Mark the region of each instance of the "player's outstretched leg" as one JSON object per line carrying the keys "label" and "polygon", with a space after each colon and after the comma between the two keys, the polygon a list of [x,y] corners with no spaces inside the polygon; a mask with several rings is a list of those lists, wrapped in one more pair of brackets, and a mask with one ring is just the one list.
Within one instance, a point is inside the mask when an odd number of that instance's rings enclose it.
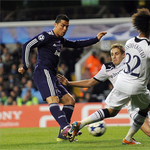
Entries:
{"label": "player's outstretched leg", "polygon": [[76,136],[77,136],[79,131],[81,122],[77,121],[73,123],[69,131],[68,132],[67,138],[68,138],[70,142],[73,142],[75,137]]}

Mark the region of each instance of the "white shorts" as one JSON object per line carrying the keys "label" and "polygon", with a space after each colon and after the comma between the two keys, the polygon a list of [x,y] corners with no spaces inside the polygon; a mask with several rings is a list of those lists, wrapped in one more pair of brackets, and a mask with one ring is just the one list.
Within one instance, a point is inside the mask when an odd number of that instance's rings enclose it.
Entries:
{"label": "white shorts", "polygon": [[[140,109],[137,107],[132,106],[134,107],[131,106],[131,100],[127,105],[127,109],[129,114],[130,114],[131,119],[133,119],[135,115],[139,112]],[[150,120],[150,109],[148,112],[148,117]]]}
{"label": "white shorts", "polygon": [[139,108],[137,108],[139,107],[135,108],[131,106],[131,100],[127,105],[127,109],[129,114],[130,114],[131,119],[133,119],[135,115],[139,112]]}
{"label": "white shorts", "polygon": [[128,95],[124,93],[119,91],[114,88],[110,93],[106,99],[106,101],[105,101],[107,105],[111,108],[118,110],[119,110],[124,106],[131,100],[131,104],[133,108],[137,108],[137,107],[141,109],[143,109],[147,108],[150,103],[150,98],[149,93],[147,90],[145,93],[134,95]]}

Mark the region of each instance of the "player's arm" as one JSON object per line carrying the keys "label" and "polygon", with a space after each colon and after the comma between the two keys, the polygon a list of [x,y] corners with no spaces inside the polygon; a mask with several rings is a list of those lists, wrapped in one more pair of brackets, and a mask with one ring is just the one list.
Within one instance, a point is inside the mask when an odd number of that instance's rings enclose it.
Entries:
{"label": "player's arm", "polygon": [[22,49],[22,57],[23,67],[20,67],[18,70],[19,73],[23,74],[29,67],[29,58],[31,49],[32,49],[41,45],[46,42],[49,38],[49,37],[48,33],[44,32],[36,36],[30,40],[23,44]]}
{"label": "player's arm", "polygon": [[106,34],[108,33],[105,31],[101,31],[103,32],[99,32],[97,35],[98,40],[99,40]]}
{"label": "player's arm", "polygon": [[108,75],[106,73],[106,68],[105,64],[103,64],[101,69],[93,78],[77,81],[68,81],[68,79],[63,76],[59,74],[57,76],[59,80],[63,85],[67,86],[82,87],[91,87],[97,84],[98,83],[102,82],[108,79]]}
{"label": "player's arm", "polygon": [[98,81],[93,78],[88,79],[84,80],[76,81],[68,81],[68,79],[63,76],[59,74],[57,76],[59,80],[62,84],[66,86],[81,87],[87,87],[88,88],[93,86],[98,83],[100,83]]}
{"label": "player's arm", "polygon": [[[22,57],[23,67],[19,68],[18,71],[20,70],[20,73],[24,73],[29,67],[29,59],[31,48],[32,50],[35,46],[36,48],[36,45],[38,42],[37,38],[34,38],[32,39],[27,42],[23,44],[22,49]],[[24,72],[23,70],[24,68]]]}
{"label": "player's arm", "polygon": [[36,38],[32,38],[34,39],[27,41],[29,42],[24,43],[22,47],[22,60],[23,64],[21,68],[20,66],[18,69],[18,71],[20,74],[24,74],[27,69],[28,69],[29,65],[29,60],[30,50],[35,47],[36,43],[38,42]]}
{"label": "player's arm", "polygon": [[105,31],[101,31],[103,32],[99,32],[96,37],[90,39],[82,40],[71,41],[66,39],[62,38],[62,43],[64,47],[77,48],[85,47],[88,46],[92,45],[96,43],[106,34],[108,33]]}

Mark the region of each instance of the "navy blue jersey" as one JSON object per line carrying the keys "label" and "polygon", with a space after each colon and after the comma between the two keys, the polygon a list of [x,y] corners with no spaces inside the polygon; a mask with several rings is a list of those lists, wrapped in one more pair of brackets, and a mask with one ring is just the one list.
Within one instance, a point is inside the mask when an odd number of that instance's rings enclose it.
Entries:
{"label": "navy blue jersey", "polygon": [[37,47],[38,49],[37,59],[37,63],[35,68],[42,69],[46,69],[50,70],[55,74],[56,74],[58,66],[61,49],[61,46],[66,47],[74,48],[78,48],[88,46],[96,43],[100,40],[96,37],[91,39],[84,40],[80,40],[72,41],[66,39],[62,37],[56,37],[53,31],[54,30],[48,32],[44,32],[36,36],[24,44],[23,45],[23,51],[22,53],[23,67],[26,71],[27,70],[29,66],[29,54],[31,49]]}

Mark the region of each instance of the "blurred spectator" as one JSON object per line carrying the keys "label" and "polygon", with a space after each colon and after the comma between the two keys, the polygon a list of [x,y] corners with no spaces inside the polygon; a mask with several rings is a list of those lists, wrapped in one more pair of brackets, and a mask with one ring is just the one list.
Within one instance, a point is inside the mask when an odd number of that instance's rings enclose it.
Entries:
{"label": "blurred spectator", "polygon": [[2,90],[0,100],[1,105],[5,105],[3,104],[5,103],[7,99],[7,96],[4,90],[3,92]]}
{"label": "blurred spectator", "polygon": [[26,78],[28,79],[32,79],[33,71],[31,68],[30,66],[26,72]]}
{"label": "blurred spectator", "polygon": [[3,68],[3,64],[1,56],[0,59],[0,69]]}
{"label": "blurred spectator", "polygon": [[18,86],[14,86],[13,91],[15,92],[16,96],[20,96],[21,92],[21,90]]}
{"label": "blurred spectator", "polygon": [[4,68],[5,74],[9,74],[9,73],[11,69],[11,65],[12,67],[13,61],[11,56],[8,52],[6,55],[6,57],[4,63]]}
{"label": "blurred spectator", "polygon": [[65,63],[61,63],[58,68],[58,73],[65,76],[67,71],[68,71],[68,68]]}
{"label": "blurred spectator", "polygon": [[26,95],[27,91],[30,90],[32,95],[34,95],[34,94],[36,91],[34,87],[33,86],[33,81],[32,80],[28,80],[26,84],[25,85],[25,86],[22,90],[21,94],[21,98],[25,97],[23,96]]}
{"label": "blurred spectator", "polygon": [[19,85],[20,89],[22,90],[25,86],[25,85],[27,82],[27,78],[23,76],[22,75],[21,81]]}
{"label": "blurred spectator", "polygon": [[4,89],[5,87],[4,77],[1,75],[0,76],[0,87],[1,85]]}
{"label": "blurred spectator", "polygon": [[18,73],[17,67],[16,64],[13,63],[11,67],[10,73],[14,75]]}
{"label": "blurred spectator", "polygon": [[89,92],[85,92],[84,95],[84,99],[80,102],[84,103],[91,102],[92,97],[91,99],[91,93]]}
{"label": "blurred spectator", "polygon": [[41,95],[39,91],[37,91],[35,87],[33,85],[33,81],[32,80],[28,80],[25,86],[22,90],[21,94],[21,98],[22,98],[26,95],[28,90],[30,90],[32,95],[32,96],[37,97],[37,98],[39,102],[40,103],[44,103]]}
{"label": "blurred spectator", "polygon": [[17,96],[15,92],[14,91],[10,91],[10,95],[13,99],[15,102],[17,100]]}
{"label": "blurred spectator", "polygon": [[21,76],[18,72],[17,65],[13,63],[11,67],[10,73],[12,74],[15,80],[15,85],[19,85],[20,83]]}
{"label": "blurred spectator", "polygon": [[3,90],[3,88],[0,84],[0,96],[1,98],[1,93]]}
{"label": "blurred spectator", "polygon": [[26,94],[22,97],[24,98],[18,98],[17,100],[17,104],[18,106],[25,105],[34,105],[38,104],[38,100],[37,97],[35,97],[32,95],[30,90],[27,90]]}
{"label": "blurred spectator", "polygon": [[4,65],[2,61],[2,58],[0,56],[0,76],[4,76]]}
{"label": "blurred spectator", "polygon": [[17,105],[16,101],[14,101],[12,96],[9,96],[5,102],[4,105]]}
{"label": "blurred spectator", "polygon": [[19,59],[21,58],[22,48],[22,44],[18,42],[16,44],[16,49],[13,50],[12,54],[14,62],[17,66],[17,68],[20,63],[20,60]]}
{"label": "blurred spectator", "polygon": [[0,76],[4,76],[4,68],[2,68],[4,67],[0,68]]}
{"label": "blurred spectator", "polygon": [[13,75],[11,74],[8,75],[8,80],[6,82],[6,87],[9,92],[12,90],[13,90],[13,88],[15,85],[15,80]]}
{"label": "blurred spectator", "polygon": [[3,43],[1,43],[0,46],[0,55],[1,57],[3,53],[7,53],[7,49],[5,44]]}
{"label": "blurred spectator", "polygon": [[96,74],[97,74],[100,69],[101,69],[102,65],[100,59],[99,59],[97,54],[96,51],[93,51],[92,55],[87,58],[86,63],[86,69],[88,69],[90,74],[90,77],[92,77]]}
{"label": "blurred spectator", "polygon": [[6,59],[6,55],[8,54],[8,50],[5,45],[6,44],[1,44],[1,54],[2,62],[5,63]]}

